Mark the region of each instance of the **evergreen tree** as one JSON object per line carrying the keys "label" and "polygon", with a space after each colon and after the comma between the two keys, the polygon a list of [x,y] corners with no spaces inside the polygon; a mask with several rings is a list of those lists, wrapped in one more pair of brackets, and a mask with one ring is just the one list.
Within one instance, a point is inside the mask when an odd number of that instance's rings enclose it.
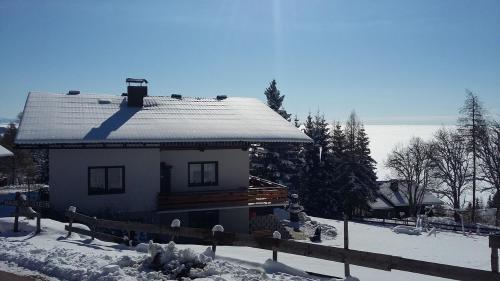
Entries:
{"label": "evergreen tree", "polygon": [[367,167],[370,173],[373,180],[376,180],[376,175],[375,171],[376,167],[376,162],[371,156],[371,151],[369,147],[369,139],[364,128],[364,124],[361,124],[356,137],[356,156],[359,160],[360,164]]}
{"label": "evergreen tree", "polygon": [[374,200],[378,189],[377,179],[375,171],[375,160],[370,156],[371,152],[369,148],[369,139],[364,129],[363,123],[359,121],[355,113],[351,113],[344,129],[344,135],[342,136],[340,127],[338,124],[334,130],[333,135],[334,148],[336,157],[334,170],[335,174],[334,184],[339,195],[337,200],[343,202],[338,206],[342,206],[342,211],[351,216],[356,209],[369,209],[368,202]]}
{"label": "evergreen tree", "polygon": [[299,119],[298,118],[297,113],[294,118],[294,126],[298,128],[300,127]]}
{"label": "evergreen tree", "polygon": [[468,141],[469,150],[472,158],[472,207],[471,216],[472,222],[475,222],[476,198],[477,165],[478,153],[479,153],[481,140],[486,133],[486,127],[485,112],[477,95],[473,94],[471,91],[467,90],[467,96],[464,104],[460,111],[461,115],[458,121],[459,125],[459,130]]}
{"label": "evergreen tree", "polygon": [[38,177],[39,172],[34,165],[32,156],[30,150],[19,149],[15,148],[14,142],[18,131],[16,124],[10,123],[5,131],[3,136],[0,140],[0,145],[1,145],[13,152],[14,156],[6,158],[0,160],[0,169],[6,174],[10,175],[10,183],[15,184],[18,182],[22,182],[25,177],[33,183]]}
{"label": "evergreen tree", "polygon": [[318,112],[314,117],[309,114],[306,119],[304,132],[313,140],[313,144],[308,144],[304,146],[304,164],[301,170],[300,175],[299,192],[301,196],[303,205],[310,214],[326,217],[330,217],[336,212],[337,202],[337,195],[335,190],[332,185],[333,152],[331,148],[331,139],[328,125],[323,116]]}
{"label": "evergreen tree", "polygon": [[346,143],[346,138],[341,126],[339,122],[336,122],[333,129],[332,134],[332,150],[335,158],[339,160],[340,159],[344,159],[345,157]]}
{"label": "evergreen tree", "polygon": [[288,121],[290,121],[290,118],[291,114],[288,114],[284,108],[282,106],[283,101],[285,97],[285,95],[281,95],[281,94],[276,85],[277,85],[276,80],[273,79],[270,83],[268,88],[265,90],[265,94],[267,99],[267,105],[272,109],[279,114]]}
{"label": "evergreen tree", "polygon": [[[296,144],[282,143],[268,143],[253,145],[250,150],[250,167],[252,175],[282,184],[286,185],[291,189],[295,189],[294,183],[299,163],[299,154],[302,146]],[[276,81],[274,79],[264,93],[267,99],[268,106],[288,121],[291,121],[290,116],[282,106],[285,96],[281,94],[276,85]],[[296,126],[300,126],[297,116],[294,121]]]}

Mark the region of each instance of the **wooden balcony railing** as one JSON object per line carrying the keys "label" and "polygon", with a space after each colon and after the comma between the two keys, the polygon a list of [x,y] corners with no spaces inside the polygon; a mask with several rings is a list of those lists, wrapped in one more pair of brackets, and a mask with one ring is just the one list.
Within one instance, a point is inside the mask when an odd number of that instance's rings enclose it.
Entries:
{"label": "wooden balcony railing", "polygon": [[212,207],[249,206],[264,206],[274,204],[286,204],[288,197],[287,187],[251,176],[248,189],[238,190],[208,191],[175,193],[169,194],[159,194],[158,199],[158,209],[161,210],[188,209],[192,209]]}

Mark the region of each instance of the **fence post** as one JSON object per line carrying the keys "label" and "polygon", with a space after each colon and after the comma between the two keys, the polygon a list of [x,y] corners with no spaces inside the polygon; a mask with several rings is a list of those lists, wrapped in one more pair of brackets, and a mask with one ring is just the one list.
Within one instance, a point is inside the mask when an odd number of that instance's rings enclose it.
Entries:
{"label": "fence post", "polygon": [[94,240],[95,239],[95,235],[97,222],[97,218],[95,217],[93,217],[93,222],[91,226],[91,240]]}
{"label": "fence post", "polygon": [[14,232],[18,232],[19,230],[18,223],[19,225],[19,205],[16,205],[15,212],[14,224],[14,228],[13,230]]}
{"label": "fence post", "polygon": [[489,246],[491,249],[491,271],[495,273],[499,273],[499,265],[498,261],[499,261],[498,253],[498,249],[500,245],[500,235],[498,234],[493,234],[489,236]]}
{"label": "fence post", "polygon": [[69,222],[68,233],[67,237],[70,237],[72,233],[72,225],[74,218],[73,214],[76,213],[76,207],[72,206],[71,205],[68,209],[68,212],[72,214],[71,215],[69,218]]}
{"label": "fence post", "polygon": [[21,194],[20,192],[16,192],[15,195],[16,204],[15,208],[15,212],[14,217],[15,215],[14,222],[13,231],[16,232],[20,231],[19,230],[19,212],[20,208],[19,206],[21,203]]}
{"label": "fence post", "polygon": [[[346,214],[344,214],[344,249],[347,250],[349,249],[348,227],[348,218]],[[345,273],[345,277],[349,277],[350,275],[350,267],[347,258],[347,256],[345,256],[344,259],[344,265]]]}
{"label": "fence post", "polygon": [[179,219],[173,219],[170,226],[173,231],[173,233],[171,237],[171,241],[175,241],[174,240],[180,228],[181,223]]}
{"label": "fence post", "polygon": [[38,213],[36,216],[37,221],[35,222],[37,223],[36,228],[36,234],[39,234],[41,231],[41,214]]}
{"label": "fence post", "polygon": [[215,234],[217,232],[224,232],[224,229],[222,225],[215,225],[212,229],[213,238],[212,241],[212,250],[214,254],[214,258],[215,256],[217,241]]}
{"label": "fence post", "polygon": [[281,240],[281,235],[279,231],[274,231],[273,234],[274,241],[273,252],[273,261],[277,261],[278,251],[277,251],[280,238]]}

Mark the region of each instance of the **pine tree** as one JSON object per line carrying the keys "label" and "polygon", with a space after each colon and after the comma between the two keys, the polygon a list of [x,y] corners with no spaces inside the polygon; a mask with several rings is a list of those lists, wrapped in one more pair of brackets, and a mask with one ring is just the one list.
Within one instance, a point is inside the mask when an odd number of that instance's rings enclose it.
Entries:
{"label": "pine tree", "polygon": [[464,104],[460,111],[462,115],[458,120],[459,126],[459,130],[468,141],[469,145],[469,149],[472,157],[472,206],[471,216],[472,222],[475,222],[476,198],[477,165],[478,153],[480,149],[480,142],[486,132],[486,127],[485,112],[477,95],[466,89],[467,96]]}
{"label": "pine tree", "polygon": [[285,97],[285,95],[281,95],[281,94],[276,85],[277,85],[276,80],[273,79],[270,83],[268,88],[265,90],[265,94],[267,99],[267,105],[272,109],[279,114],[288,121],[290,121],[290,117],[291,115],[286,112],[282,106],[283,101]]}
{"label": "pine tree", "polygon": [[293,121],[294,121],[294,126],[298,128],[300,127],[299,119],[298,118],[297,114],[296,114]]}
{"label": "pine tree", "polygon": [[35,167],[33,161],[31,153],[29,150],[19,149],[15,148],[14,142],[18,131],[16,124],[10,123],[5,132],[3,136],[0,140],[0,145],[1,145],[13,152],[14,156],[12,158],[2,159],[0,163],[0,168],[10,175],[10,180],[11,184],[15,184],[17,180],[22,178],[25,176],[31,178],[31,181],[34,181],[38,176],[38,172]]}
{"label": "pine tree", "polygon": [[336,122],[333,129],[332,134],[332,149],[334,156],[338,159],[344,159],[345,157],[346,142],[346,138],[341,126],[339,122]]}
{"label": "pine tree", "polygon": [[369,147],[369,139],[364,128],[364,124],[361,124],[360,128],[356,137],[356,156],[359,160],[359,163],[367,168],[367,172],[373,181],[377,179],[375,171],[376,167],[376,162],[371,156],[371,151]]}
{"label": "pine tree", "polygon": [[[296,175],[298,153],[300,152],[300,146],[295,144],[281,143],[268,143],[264,144],[253,145],[250,150],[250,167],[252,175],[282,184],[287,185],[290,189],[294,189],[294,184],[295,180],[293,179]],[[282,106],[285,96],[280,94],[280,92],[277,88],[275,79],[274,81],[273,79],[264,93],[267,99],[268,106],[288,121],[290,121],[290,116]],[[298,124],[298,119],[296,116],[295,121],[297,127]]]}
{"label": "pine tree", "polygon": [[351,216],[356,209],[369,209],[368,202],[374,200],[378,189],[377,179],[375,171],[375,162],[371,156],[371,152],[369,148],[369,140],[363,125],[358,119],[355,113],[353,112],[346,123],[343,136],[338,123],[333,133],[334,136],[333,145],[336,157],[334,170],[335,174],[334,184],[340,195],[338,200],[342,202],[342,211]]}
{"label": "pine tree", "polygon": [[328,125],[323,116],[318,112],[314,117],[309,114],[306,119],[304,132],[313,140],[313,144],[308,144],[304,146],[304,164],[301,170],[300,177],[299,191],[301,195],[302,201],[306,211],[314,215],[326,217],[331,217],[336,211],[338,205],[336,192],[332,185],[332,164],[333,156],[331,146],[331,139]]}

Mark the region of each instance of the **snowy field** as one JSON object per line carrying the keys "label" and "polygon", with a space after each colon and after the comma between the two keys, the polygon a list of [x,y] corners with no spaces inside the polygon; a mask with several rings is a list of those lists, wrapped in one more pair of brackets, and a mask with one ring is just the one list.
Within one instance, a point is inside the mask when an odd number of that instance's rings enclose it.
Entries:
{"label": "snowy field", "polygon": [[[62,280],[168,280],[163,274],[149,269],[145,265],[147,246],[131,247],[96,240],[92,241],[87,237],[74,234],[69,238],[65,238],[64,224],[46,219],[42,221],[42,233],[36,236],[32,234],[34,221],[22,220],[21,229],[26,231],[15,234],[11,232],[13,218],[0,218],[0,270],[9,271],[19,271],[19,267],[38,272]],[[314,272],[334,276],[342,276],[344,264],[280,253],[278,257],[279,264],[270,260],[272,255],[271,251],[243,247],[223,246],[217,247],[217,256],[212,261],[211,251],[207,250],[207,246],[193,245],[176,245],[171,247],[173,260],[192,259],[200,259],[207,262],[207,266],[195,274],[202,280],[310,280],[305,277],[304,271]],[[436,237],[424,235],[417,236],[393,233],[390,228],[356,223],[350,223],[350,246],[354,249],[401,256],[416,259],[489,270],[489,251],[487,236],[474,236],[466,237],[456,233],[439,232]],[[397,271],[388,272],[359,267],[351,265],[351,273],[362,281],[413,280],[447,280]],[[338,237],[331,240],[325,240],[321,244],[342,247],[343,233],[339,231]],[[313,218],[321,223],[335,226],[338,230],[343,230],[341,221]]]}

